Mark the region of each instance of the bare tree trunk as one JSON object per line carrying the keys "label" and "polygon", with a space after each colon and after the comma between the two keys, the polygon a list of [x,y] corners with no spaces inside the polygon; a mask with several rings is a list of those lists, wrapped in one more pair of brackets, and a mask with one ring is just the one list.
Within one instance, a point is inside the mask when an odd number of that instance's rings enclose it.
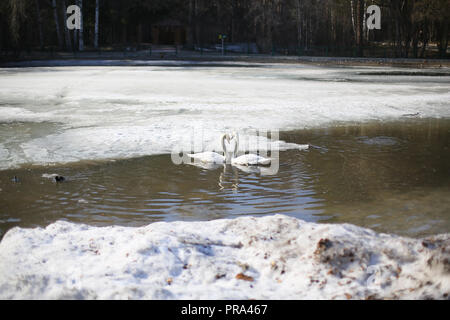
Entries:
{"label": "bare tree trunk", "polygon": [[300,48],[302,45],[302,13],[301,4],[301,0],[297,0],[297,4],[296,8],[297,14],[297,46]]}
{"label": "bare tree trunk", "polygon": [[98,49],[99,28],[99,0],[96,0],[95,15],[95,28],[94,45],[95,49]]}
{"label": "bare tree trunk", "polygon": [[270,4],[271,0],[262,0],[261,8],[262,14],[261,28],[262,30],[262,48],[264,52],[273,52],[274,47],[273,46],[273,9]]}
{"label": "bare tree trunk", "polygon": [[351,9],[352,27],[353,32],[355,39],[355,43],[357,43],[358,42],[357,37],[356,22],[355,13],[356,9],[355,11],[354,1],[352,0],[350,2]]}
{"label": "bare tree trunk", "polygon": [[[73,47],[75,51],[78,50],[79,46],[78,35],[79,35],[79,31],[78,29],[74,29],[73,32]],[[79,0],[76,0],[76,5],[79,5]]]}
{"label": "bare tree trunk", "polygon": [[274,13],[273,0],[271,1],[269,0],[270,4],[269,11],[270,22],[268,30],[269,32],[268,41],[269,39],[269,47],[272,51],[274,48],[274,40],[273,42],[274,25],[275,21],[274,17]]}
{"label": "bare tree trunk", "polygon": [[296,8],[297,26],[297,46],[300,48],[302,45],[302,28],[301,9],[301,0],[297,0],[296,4]]}
{"label": "bare tree trunk", "polygon": [[[140,21],[137,26],[137,35],[136,42],[138,46],[141,42],[142,44],[142,39],[143,31],[142,24]],[[177,38],[176,33],[175,31],[174,40],[175,44],[179,44],[177,42]]]}
{"label": "bare tree trunk", "polygon": [[439,53],[439,56],[443,58],[447,56],[446,55],[448,44],[449,23],[445,18],[442,22],[438,23],[437,30],[437,41]]}
{"label": "bare tree trunk", "polygon": [[364,27],[363,29],[364,11],[364,0],[358,0],[357,5],[357,40],[358,52],[358,56],[362,57],[363,55],[363,42],[364,38],[363,34]]}
{"label": "bare tree trunk", "polygon": [[236,42],[236,20],[237,20],[236,15],[237,0],[232,0],[231,3],[231,36],[230,38],[231,42]]}
{"label": "bare tree trunk", "polygon": [[400,28],[398,20],[397,19],[395,24],[396,26],[396,37],[395,42],[396,40],[396,57],[402,56],[401,55],[401,39]]}
{"label": "bare tree trunk", "polygon": [[67,27],[67,11],[66,0],[62,0],[62,4],[63,20],[64,29],[66,48],[67,50],[72,51],[72,45],[71,40],[70,31]]}
{"label": "bare tree trunk", "polygon": [[84,50],[84,46],[83,29],[83,15],[82,11],[83,5],[83,0],[78,0],[79,5],[80,9],[80,22],[79,39],[79,50],[82,51]]}
{"label": "bare tree trunk", "polygon": [[336,15],[334,11],[332,6],[329,6],[327,11],[328,15],[328,20],[330,21],[331,33],[332,44],[336,44],[337,38],[337,22]]}
{"label": "bare tree trunk", "polygon": [[57,10],[56,0],[52,0],[52,8],[53,10],[55,23],[57,36],[58,44],[59,48],[61,49],[63,46],[62,36],[61,34],[58,17]]}
{"label": "bare tree trunk", "polygon": [[369,28],[367,26],[367,19],[366,12],[367,8],[366,3],[364,0],[363,9],[363,13],[362,11],[363,17],[363,22],[364,38],[367,43],[369,39]]}
{"label": "bare tree trunk", "polygon": [[78,31],[79,30],[75,29],[73,31],[73,40],[74,38],[73,42],[74,42],[73,46],[74,50],[77,50],[78,48]]}
{"label": "bare tree trunk", "polygon": [[308,17],[306,12],[305,15],[305,20],[304,18],[305,24],[305,40],[304,38],[305,46],[305,50],[308,50]]}
{"label": "bare tree trunk", "polygon": [[199,46],[203,46],[201,36],[201,27],[199,21],[199,5],[198,0],[194,0],[194,26],[195,40],[197,45]]}
{"label": "bare tree trunk", "polygon": [[413,57],[416,58],[418,58],[418,47],[419,37],[420,27],[417,23],[413,23],[412,38],[411,44]]}
{"label": "bare tree trunk", "polygon": [[313,47],[313,27],[312,20],[312,16],[310,13],[309,18],[309,37],[308,39],[310,48],[311,47]]}
{"label": "bare tree trunk", "polygon": [[128,33],[128,29],[126,24],[123,24],[121,27],[122,44],[125,45],[126,45],[128,41],[128,36],[127,38]]}
{"label": "bare tree trunk", "polygon": [[186,40],[187,44],[190,48],[194,48],[195,40],[194,29],[195,29],[193,24],[194,22],[194,0],[189,0],[189,4],[188,9],[189,10],[188,15],[188,24],[186,32]]}
{"label": "bare tree trunk", "polygon": [[425,58],[425,53],[427,45],[429,40],[429,37],[428,24],[426,20],[423,27],[422,40],[422,46],[420,54],[420,58]]}
{"label": "bare tree trunk", "polygon": [[42,29],[42,19],[40,9],[39,0],[35,0],[36,9],[37,13],[37,17],[39,34],[40,48],[42,50],[44,46],[43,32]]}

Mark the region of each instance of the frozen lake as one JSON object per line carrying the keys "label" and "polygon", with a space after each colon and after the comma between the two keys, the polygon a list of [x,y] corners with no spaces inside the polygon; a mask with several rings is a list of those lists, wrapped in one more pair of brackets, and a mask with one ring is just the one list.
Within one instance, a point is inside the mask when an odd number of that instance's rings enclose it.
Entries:
{"label": "frozen lake", "polygon": [[0,71],[0,169],[6,169],[26,164],[45,164],[75,162],[82,160],[129,158],[146,155],[166,154],[192,134],[192,128],[201,128],[203,132],[201,141],[207,147],[215,144],[221,133],[235,129],[243,134],[252,129],[278,129],[283,131],[324,126],[338,122],[398,119],[415,113],[421,118],[450,117],[450,75],[442,71],[428,72],[407,69],[410,73],[390,68],[340,68],[288,65],[226,64],[210,66],[200,63],[172,64],[164,66],[107,66],[4,68]]}

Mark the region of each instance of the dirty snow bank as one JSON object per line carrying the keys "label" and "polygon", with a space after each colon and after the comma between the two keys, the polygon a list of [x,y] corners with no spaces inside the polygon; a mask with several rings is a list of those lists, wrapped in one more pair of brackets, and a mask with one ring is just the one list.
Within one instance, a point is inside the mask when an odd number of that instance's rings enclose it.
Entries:
{"label": "dirty snow bank", "polygon": [[138,228],[113,226],[101,228],[59,221],[44,228],[28,229],[14,228],[7,233],[0,244],[0,298],[99,299],[315,299],[424,298],[448,299],[450,291],[450,233],[418,240],[377,233],[370,230],[346,224],[339,225],[310,223],[283,215],[261,217],[246,217],[205,222],[161,222]]}

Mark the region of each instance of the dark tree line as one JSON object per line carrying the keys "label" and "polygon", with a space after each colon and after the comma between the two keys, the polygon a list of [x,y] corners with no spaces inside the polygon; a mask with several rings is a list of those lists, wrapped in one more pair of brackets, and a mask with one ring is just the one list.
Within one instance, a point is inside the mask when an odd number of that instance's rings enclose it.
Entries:
{"label": "dark tree line", "polygon": [[[450,0],[226,0],[1,0],[0,5],[0,50],[30,50],[54,48],[60,50],[82,50],[96,48],[152,43],[152,25],[164,19],[178,20],[185,28],[185,46],[189,48],[198,47],[218,42],[218,34],[226,34],[228,43],[256,43],[261,52],[269,53],[276,48],[284,48],[288,53],[305,52],[315,47],[326,47],[334,53],[351,48],[357,50],[357,55],[364,55],[364,49],[375,44],[382,44],[398,57],[423,57],[431,44],[435,44],[441,57],[445,57],[448,45],[450,13]],[[68,30],[66,26],[67,15],[66,7],[74,3],[82,7],[82,30]],[[369,30],[366,25],[366,10],[373,3],[381,8],[381,30]]]}

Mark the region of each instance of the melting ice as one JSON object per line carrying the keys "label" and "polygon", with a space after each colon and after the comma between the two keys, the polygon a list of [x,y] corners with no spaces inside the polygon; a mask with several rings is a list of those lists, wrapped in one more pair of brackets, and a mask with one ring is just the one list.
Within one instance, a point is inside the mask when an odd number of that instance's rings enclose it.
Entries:
{"label": "melting ice", "polygon": [[170,153],[177,145],[189,143],[196,127],[202,131],[200,139],[204,150],[220,148],[219,140],[221,133],[236,130],[244,137],[257,129],[274,129],[285,130],[327,125],[337,121],[360,121],[399,118],[412,113],[421,117],[450,117],[450,77],[444,73],[441,77],[379,75],[393,68],[337,68],[279,64],[263,66],[249,64],[245,67],[228,64],[216,67],[199,64],[174,64],[155,66],[100,66],[5,68],[0,69],[0,170],[24,164],[44,164],[115,158],[126,158],[146,155]]}

